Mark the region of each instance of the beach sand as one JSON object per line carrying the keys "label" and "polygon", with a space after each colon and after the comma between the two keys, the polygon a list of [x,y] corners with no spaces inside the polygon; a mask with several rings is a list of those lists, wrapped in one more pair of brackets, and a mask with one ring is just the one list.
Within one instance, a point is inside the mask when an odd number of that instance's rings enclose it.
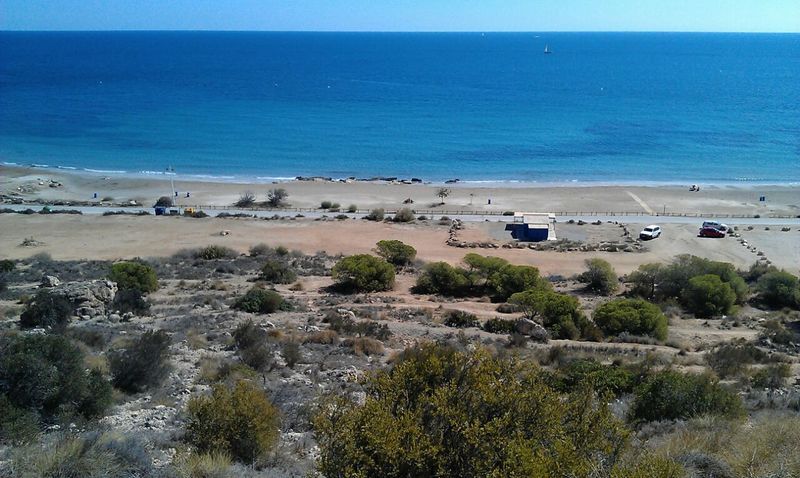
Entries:
{"label": "beach sand", "polygon": [[[380,239],[401,239],[417,248],[419,260],[458,262],[468,251],[500,256],[515,263],[536,265],[546,274],[570,275],[581,271],[587,258],[600,256],[610,261],[620,273],[627,273],[643,263],[668,261],[677,254],[689,253],[729,262],[745,269],[759,258],[733,238],[715,240],[696,237],[697,218],[663,225],[663,238],[645,243],[644,251],[633,253],[536,251],[524,249],[467,249],[447,246],[448,228],[433,221],[415,224],[377,223],[350,219],[342,221],[309,219],[284,220],[159,217],[129,217],[90,215],[30,215],[4,214],[0,216],[0,258],[23,258],[44,251],[56,259],[117,259],[165,256],[183,249],[220,243],[244,253],[255,244],[281,245],[308,253],[323,251],[333,254],[369,253]],[[679,187],[547,187],[477,188],[457,186],[440,211],[450,210],[631,211],[644,213],[662,203],[687,212],[714,212],[728,214],[797,215],[800,202],[800,188],[775,186],[760,188],[705,188],[698,194]],[[219,206],[231,205],[243,190],[256,190],[261,198],[270,187],[282,187],[289,191],[289,202],[296,207],[316,208],[323,199],[338,202],[344,207],[352,203],[364,209],[376,207],[398,208],[407,197],[415,199],[414,208],[436,202],[436,186],[368,183],[290,182],[274,185],[176,181],[176,189],[192,191],[192,200]],[[170,190],[169,180],[66,174],[57,171],[1,168],[0,194],[16,194],[20,188],[32,190],[19,195],[27,200],[87,200],[97,191],[99,199],[109,195],[117,201],[135,200],[147,205]],[[800,219],[787,233],[774,226],[767,232],[762,221],[750,231],[740,224],[740,234],[776,265],[797,273],[800,261]],[[509,242],[501,223],[468,222],[462,234],[470,241]],[[577,240],[592,235],[589,224],[566,235]],[[20,242],[31,237],[45,244],[38,247],[22,247]],[[758,195],[768,196],[768,206],[758,205]],[[62,187],[52,188],[46,185],[52,179],[62,183]],[[480,204],[491,196],[493,205]],[[469,194],[474,194],[473,205],[469,206]],[[641,225],[631,224],[634,234]],[[219,235],[224,229],[229,235]]]}
{"label": "beach sand", "polygon": [[[188,181],[176,176],[175,181],[179,205],[198,205],[231,206],[244,191],[253,191],[258,201],[264,201],[270,188],[284,188],[289,193],[288,204],[297,208],[317,208],[322,201],[333,201],[345,208],[352,204],[363,210],[379,207],[390,209],[403,207],[403,201],[410,198],[414,209],[434,209],[438,211],[534,211],[584,213],[588,212],[679,213],[716,215],[725,214],[796,216],[800,214],[800,186],[703,186],[700,192],[689,192],[689,186],[539,186],[514,184],[477,186],[464,184],[446,185],[452,192],[441,207],[436,193],[441,185],[423,184],[409,185],[375,182],[290,181],[276,184],[252,184]],[[20,188],[34,190],[21,196],[28,199],[92,201],[93,194],[97,192],[97,201],[109,196],[116,202],[136,201],[150,207],[159,196],[171,195],[171,182],[163,177],[149,178],[70,173],[56,170],[0,166],[0,194],[12,194]],[[47,184],[51,179],[61,183],[62,187],[50,188]],[[759,196],[766,196],[767,202],[759,202]],[[188,190],[190,198],[184,196]]]}

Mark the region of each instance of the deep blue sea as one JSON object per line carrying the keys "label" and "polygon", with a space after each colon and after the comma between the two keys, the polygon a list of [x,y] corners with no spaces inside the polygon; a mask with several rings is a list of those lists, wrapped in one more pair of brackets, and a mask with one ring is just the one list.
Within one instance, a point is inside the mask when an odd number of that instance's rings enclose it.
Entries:
{"label": "deep blue sea", "polygon": [[0,32],[0,162],[95,170],[162,173],[171,164],[180,174],[251,180],[312,175],[343,177],[394,176],[429,180],[510,181],[549,183],[624,183],[628,182],[769,183],[800,182],[800,35],[627,33],[241,33],[205,32],[134,32],[28,33]]}

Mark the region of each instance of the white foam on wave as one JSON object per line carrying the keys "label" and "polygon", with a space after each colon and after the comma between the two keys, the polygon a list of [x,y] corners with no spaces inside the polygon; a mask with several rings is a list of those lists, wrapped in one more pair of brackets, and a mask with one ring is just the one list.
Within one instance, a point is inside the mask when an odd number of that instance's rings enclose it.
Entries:
{"label": "white foam on wave", "polygon": [[128,171],[120,170],[102,170],[87,168],[83,168],[84,171],[93,173],[106,174],[124,174]]}

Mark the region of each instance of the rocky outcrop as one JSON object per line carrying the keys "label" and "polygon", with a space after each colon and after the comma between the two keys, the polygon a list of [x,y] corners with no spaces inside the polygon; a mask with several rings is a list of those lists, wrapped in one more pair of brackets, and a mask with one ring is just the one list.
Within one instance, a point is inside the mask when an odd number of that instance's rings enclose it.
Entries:
{"label": "rocky outcrop", "polygon": [[75,315],[93,317],[107,314],[109,306],[114,299],[118,289],[116,283],[106,280],[101,280],[61,283],[56,277],[46,276],[42,281],[41,287],[47,287],[54,294],[61,295],[67,298],[72,304],[75,310]]}
{"label": "rocky outcrop", "polygon": [[533,341],[546,343],[549,338],[549,334],[544,327],[536,322],[525,318],[523,318],[516,322],[515,328],[517,333],[530,337]]}

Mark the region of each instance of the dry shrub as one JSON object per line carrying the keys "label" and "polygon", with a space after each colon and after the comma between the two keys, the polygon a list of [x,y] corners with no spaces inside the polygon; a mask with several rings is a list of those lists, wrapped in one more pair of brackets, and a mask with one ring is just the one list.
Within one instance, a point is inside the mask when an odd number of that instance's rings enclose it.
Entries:
{"label": "dry shrub", "polygon": [[325,344],[326,345],[337,344],[339,336],[336,331],[332,330],[321,330],[323,331],[316,332],[306,336],[303,339],[303,343]]}
{"label": "dry shrub", "polygon": [[198,331],[194,329],[190,329],[186,334],[186,338],[188,346],[193,350],[198,350],[207,348],[208,342],[206,336]]}
{"label": "dry shrub", "polygon": [[732,470],[733,476],[742,477],[800,476],[800,448],[796,447],[800,440],[800,418],[795,414],[773,413],[762,413],[748,422],[732,421],[710,418],[703,418],[691,421],[684,427],[665,437],[664,442],[658,444],[657,451],[667,456],[678,457],[701,453],[725,464]]}
{"label": "dry shrub", "polygon": [[357,338],[347,339],[341,343],[344,346],[352,348],[353,353],[360,356],[365,355],[369,356],[374,355],[382,355],[384,352],[384,347],[382,342],[368,337],[359,337]]}
{"label": "dry shrub", "polygon": [[172,464],[177,472],[178,476],[193,478],[229,478],[231,475],[231,458],[227,453],[221,452],[212,452],[208,453],[196,453],[178,457]]}

